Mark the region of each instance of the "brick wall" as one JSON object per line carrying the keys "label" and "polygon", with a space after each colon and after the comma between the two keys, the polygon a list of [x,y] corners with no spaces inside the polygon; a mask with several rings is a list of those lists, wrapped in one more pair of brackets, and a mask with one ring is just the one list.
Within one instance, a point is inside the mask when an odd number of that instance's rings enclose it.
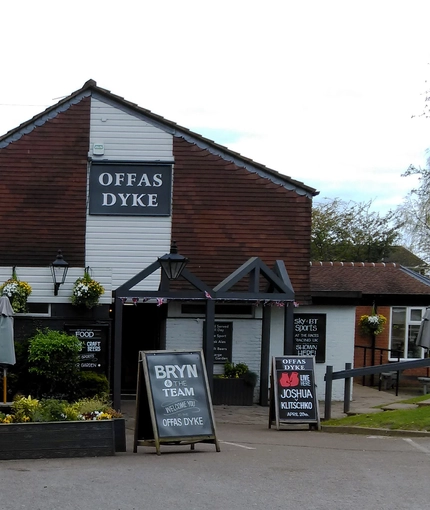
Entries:
{"label": "brick wall", "polygon": [[70,266],[84,266],[85,243],[87,162],[89,142],[90,98],[84,98],[78,103],[24,135],[19,139],[10,143],[0,150],[0,213],[2,228],[2,243],[0,243],[0,259],[2,265],[46,266],[54,260],[58,249],[62,249]]}
{"label": "brick wall", "polygon": [[172,239],[177,240],[179,251],[190,258],[189,269],[197,276],[210,285],[216,285],[251,257],[258,256],[271,268],[277,259],[284,260],[298,301],[303,303],[310,302],[309,267],[310,253],[311,199],[274,183],[269,180],[225,160],[180,138],[174,138],[174,175]]}

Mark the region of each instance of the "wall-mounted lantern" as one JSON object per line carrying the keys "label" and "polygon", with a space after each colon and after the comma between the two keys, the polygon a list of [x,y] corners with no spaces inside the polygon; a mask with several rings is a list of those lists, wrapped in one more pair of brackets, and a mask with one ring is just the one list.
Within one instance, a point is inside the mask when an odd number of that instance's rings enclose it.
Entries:
{"label": "wall-mounted lantern", "polygon": [[60,251],[59,249],[56,258],[50,266],[53,280],[54,284],[54,295],[57,296],[60,285],[64,284],[68,270],[69,264],[64,260],[61,249]]}

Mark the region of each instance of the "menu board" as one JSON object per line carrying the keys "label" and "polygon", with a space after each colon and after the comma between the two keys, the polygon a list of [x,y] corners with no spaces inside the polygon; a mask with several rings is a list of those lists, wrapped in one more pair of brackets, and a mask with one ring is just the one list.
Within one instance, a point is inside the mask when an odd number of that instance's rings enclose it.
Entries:
{"label": "menu board", "polygon": [[316,363],[325,363],[326,349],[326,314],[294,314],[294,326],[293,349],[294,355],[301,356],[314,356]]}
{"label": "menu board", "polygon": [[213,348],[214,358],[214,363],[222,363],[231,362],[232,358],[232,350],[233,328],[233,322],[215,322],[214,331],[214,344]]}
{"label": "menu board", "polygon": [[315,358],[312,356],[286,356],[282,357],[274,357],[272,361],[271,392],[270,406],[269,427],[275,418],[278,430],[280,423],[303,423],[316,424],[316,428],[319,428],[319,409],[316,391],[315,376]]}
{"label": "menu board", "polygon": [[213,442],[219,452],[219,446],[216,438],[213,412],[203,355],[202,351],[140,351],[139,356],[139,362],[134,452],[138,446],[152,445],[157,448],[157,454],[161,443],[192,444],[199,442]]}
{"label": "menu board", "polygon": [[76,325],[66,325],[65,330],[69,335],[76,336],[81,342],[82,348],[79,354],[79,366],[82,371],[93,371],[99,373],[106,374],[108,365],[108,337],[109,325],[91,325],[78,326]]}

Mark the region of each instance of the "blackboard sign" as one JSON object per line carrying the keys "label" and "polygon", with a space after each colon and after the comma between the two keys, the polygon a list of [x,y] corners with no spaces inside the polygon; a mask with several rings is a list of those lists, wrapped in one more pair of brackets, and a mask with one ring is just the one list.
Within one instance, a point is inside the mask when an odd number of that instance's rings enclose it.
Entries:
{"label": "blackboard sign", "polygon": [[202,351],[139,351],[139,361],[134,451],[137,452],[137,446],[155,446],[159,455],[161,444],[194,444],[200,442],[214,443],[218,452],[219,446],[216,438],[213,412],[205,366]]}
{"label": "blackboard sign", "polygon": [[79,366],[82,371],[92,371],[103,374],[107,374],[108,360],[108,339],[109,325],[94,325],[92,324],[79,326],[75,325],[65,325],[65,330],[67,334],[74,336],[80,340],[82,344],[82,349],[79,355]]}
{"label": "blackboard sign", "polygon": [[141,216],[169,216],[171,211],[171,199],[172,165],[165,163],[156,164],[146,163],[105,163],[92,162],[89,180],[89,215],[118,215]]}
{"label": "blackboard sign", "polygon": [[232,350],[233,328],[233,322],[215,322],[214,333],[214,363],[222,363],[231,362],[232,358]]}
{"label": "blackboard sign", "polygon": [[309,423],[311,428],[320,428],[319,411],[316,389],[315,378],[315,358],[312,356],[285,356],[283,357],[274,357],[272,361],[271,390],[269,424],[270,429],[273,420],[276,420],[277,430],[279,427],[280,423]]}
{"label": "blackboard sign", "polygon": [[294,314],[294,326],[293,349],[294,355],[301,356],[314,356],[317,363],[325,363],[326,343],[326,314]]}

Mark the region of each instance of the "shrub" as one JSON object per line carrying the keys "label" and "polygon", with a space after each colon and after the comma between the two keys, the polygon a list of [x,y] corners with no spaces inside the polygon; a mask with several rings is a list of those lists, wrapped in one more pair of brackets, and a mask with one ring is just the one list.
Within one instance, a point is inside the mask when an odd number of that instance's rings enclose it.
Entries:
{"label": "shrub", "polygon": [[46,329],[40,332],[40,329],[30,341],[29,346],[29,372],[37,375],[39,385],[38,394],[41,395],[48,393],[52,396],[61,395],[69,399],[73,397],[78,385],[80,372],[79,367],[79,353],[81,349],[81,344],[80,340],[63,332]]}
{"label": "shrub", "polygon": [[39,404],[38,400],[29,396],[27,397],[20,397],[14,400],[12,405],[12,409],[14,416],[14,421],[25,422],[29,421],[33,421],[35,411]]}
{"label": "shrub", "polygon": [[239,363],[235,364],[231,362],[226,362],[224,365],[224,375],[220,377],[229,378],[239,378],[244,379],[245,382],[251,386],[255,386],[257,381],[258,375],[254,372],[250,371],[248,365],[244,363]]}
{"label": "shrub", "polygon": [[84,398],[107,395],[109,391],[109,382],[107,378],[104,374],[100,374],[90,371],[85,371],[80,373],[79,382],[79,391],[78,389],[79,398]]}

